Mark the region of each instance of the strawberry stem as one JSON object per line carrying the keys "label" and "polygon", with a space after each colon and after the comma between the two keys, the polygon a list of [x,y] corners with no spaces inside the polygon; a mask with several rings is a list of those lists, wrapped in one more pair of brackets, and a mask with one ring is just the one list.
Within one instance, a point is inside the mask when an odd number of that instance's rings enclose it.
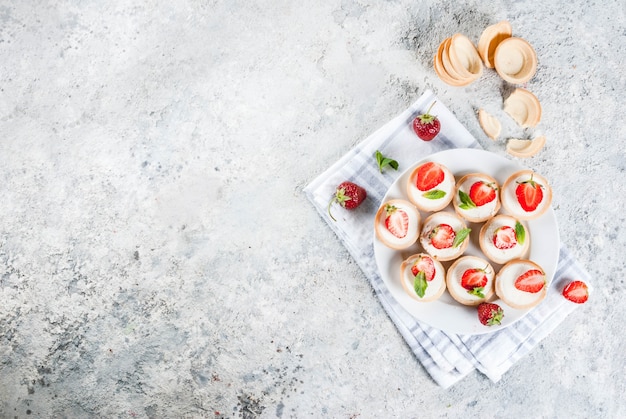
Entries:
{"label": "strawberry stem", "polygon": [[425,114],[427,115],[431,113],[430,112],[436,103],[436,101],[434,101],[430,106]]}

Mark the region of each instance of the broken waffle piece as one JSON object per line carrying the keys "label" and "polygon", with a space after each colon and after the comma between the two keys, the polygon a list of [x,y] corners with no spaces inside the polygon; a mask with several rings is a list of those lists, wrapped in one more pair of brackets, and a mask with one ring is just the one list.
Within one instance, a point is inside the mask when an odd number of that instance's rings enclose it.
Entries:
{"label": "broken waffle piece", "polygon": [[524,158],[531,157],[535,155],[544,147],[546,140],[546,136],[538,136],[531,140],[518,139],[512,138],[507,141],[506,149],[508,153],[514,156]]}
{"label": "broken waffle piece", "polygon": [[478,118],[480,126],[488,137],[495,141],[501,133],[501,124],[499,120],[494,116],[490,114],[481,108],[478,112]]}

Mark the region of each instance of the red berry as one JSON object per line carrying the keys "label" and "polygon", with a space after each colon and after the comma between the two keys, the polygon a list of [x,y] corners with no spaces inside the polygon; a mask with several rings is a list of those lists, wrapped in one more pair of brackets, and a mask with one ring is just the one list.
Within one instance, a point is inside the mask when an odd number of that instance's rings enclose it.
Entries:
{"label": "red berry", "polygon": [[357,208],[366,198],[367,194],[365,189],[352,182],[346,181],[337,186],[335,194],[329,203],[328,208],[328,212],[331,218],[336,221],[330,210],[333,203],[338,203],[343,207],[349,210]]}
{"label": "red berry", "polygon": [[516,196],[519,203],[525,212],[532,212],[536,209],[543,199],[543,194],[542,185],[533,180],[531,175],[531,179],[519,183],[516,189]]}
{"label": "red berry", "polygon": [[443,249],[452,247],[456,236],[455,232],[451,226],[446,224],[440,224],[433,229],[430,234],[429,237],[433,246],[437,249]]}
{"label": "red berry", "polygon": [[589,294],[587,285],[581,281],[577,280],[569,283],[563,290],[563,296],[572,302],[580,304],[585,303],[588,299]]}
{"label": "red berry", "polygon": [[445,174],[442,168],[439,164],[432,162],[428,162],[421,165],[418,169],[417,174],[416,187],[421,191],[426,191],[430,190],[434,188],[441,183],[442,183],[445,177]]}
{"label": "red berry", "polygon": [[472,268],[465,270],[462,276],[461,284],[464,288],[470,291],[473,291],[478,288],[483,288],[487,285],[488,279],[485,273],[485,270],[480,268]]}
{"label": "red berry", "polygon": [[496,197],[496,188],[493,183],[489,183],[482,181],[476,181],[470,188],[469,194],[470,198],[477,207],[482,206],[488,203],[493,201]]}
{"label": "red berry", "polygon": [[496,248],[501,249],[508,249],[512,248],[517,245],[517,242],[515,229],[509,226],[502,226],[495,231],[493,238],[493,243]]}
{"label": "red berry", "polygon": [[409,217],[407,213],[403,210],[396,207],[396,206],[387,204],[385,208],[387,215],[385,221],[386,228],[395,236],[398,238],[405,238],[408,232],[409,221]]}
{"label": "red berry", "polygon": [[411,269],[413,275],[416,276],[420,272],[424,272],[427,281],[432,281],[435,276],[435,266],[433,261],[430,257],[426,256],[420,256],[416,262],[413,265]]}
{"label": "red berry", "polygon": [[503,309],[497,304],[484,302],[479,304],[477,308],[478,317],[481,324],[488,326],[496,325],[500,325],[501,321],[504,316]]}
{"label": "red berry", "polygon": [[527,271],[521,275],[517,278],[514,284],[515,288],[519,290],[532,293],[536,293],[542,290],[546,283],[545,274],[540,270],[536,269],[532,269]]}
{"label": "red berry", "polygon": [[439,119],[429,113],[432,108],[436,102],[433,102],[427,112],[423,114],[417,116],[413,121],[413,128],[417,136],[421,139],[425,141],[429,141],[433,139],[440,131],[441,125]]}

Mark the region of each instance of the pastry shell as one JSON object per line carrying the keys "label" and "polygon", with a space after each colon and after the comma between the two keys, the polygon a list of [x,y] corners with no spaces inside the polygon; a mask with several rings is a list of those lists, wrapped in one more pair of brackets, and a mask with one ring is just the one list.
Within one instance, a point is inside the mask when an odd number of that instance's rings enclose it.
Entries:
{"label": "pastry shell", "polygon": [[508,37],[500,42],[495,51],[493,60],[494,66],[498,74],[506,81],[513,84],[523,84],[530,80],[535,74],[537,67],[537,56],[535,51],[531,45],[524,39],[517,37]]}
{"label": "pastry shell", "polygon": [[512,29],[511,24],[507,21],[502,21],[498,23],[487,27],[483,32],[478,42],[477,49],[484,63],[487,68],[494,68],[494,57],[497,46],[504,40],[512,36]]}
{"label": "pastry shell", "polygon": [[499,136],[501,132],[501,124],[499,120],[494,116],[489,113],[483,109],[479,109],[478,113],[478,117],[479,123],[481,127],[487,136],[493,140],[496,140]]}
{"label": "pastry shell", "polygon": [[529,91],[523,88],[516,88],[504,102],[503,110],[515,120],[521,127],[534,127],[540,122],[542,111],[541,104],[535,95]]}

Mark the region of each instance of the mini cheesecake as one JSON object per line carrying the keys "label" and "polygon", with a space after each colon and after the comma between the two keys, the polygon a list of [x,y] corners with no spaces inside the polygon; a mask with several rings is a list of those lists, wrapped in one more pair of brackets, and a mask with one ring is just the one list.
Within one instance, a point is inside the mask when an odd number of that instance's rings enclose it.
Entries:
{"label": "mini cheesecake", "polygon": [[456,213],[465,219],[471,222],[483,222],[493,217],[500,210],[500,195],[499,186],[496,180],[492,177],[486,174],[480,173],[474,173],[463,176],[456,184],[453,203]]}
{"label": "mini cheesecake", "polygon": [[485,223],[480,231],[479,240],[479,245],[484,255],[494,263],[503,264],[511,260],[524,258],[526,255],[530,246],[530,232],[524,222],[520,221],[513,217],[500,214]]}
{"label": "mini cheesecake", "polygon": [[421,253],[410,256],[402,262],[400,272],[402,285],[407,293],[413,298],[418,301],[425,302],[433,301],[439,298],[444,292],[446,288],[445,271],[442,264],[427,254]]}
{"label": "mini cheesecake", "polygon": [[385,245],[393,249],[400,250],[408,248],[416,242],[419,236],[419,230],[421,217],[416,207],[408,201],[400,199],[393,199],[382,204],[378,210],[375,217],[375,230],[377,238]]}
{"label": "mini cheesecake", "polygon": [[411,172],[407,185],[407,195],[410,201],[419,209],[426,212],[433,212],[441,210],[447,206],[452,199],[454,191],[455,178],[451,171],[445,166],[439,163],[429,161],[422,164],[417,167]]}
{"label": "mini cheesecake", "polygon": [[454,259],[460,256],[466,249],[468,245],[470,229],[468,229],[463,219],[451,212],[440,211],[430,215],[424,222],[420,236],[420,242],[424,250],[434,258],[440,261],[446,261]]}
{"label": "mini cheesecake", "polygon": [[448,291],[455,300],[463,305],[476,306],[492,297],[494,293],[495,271],[488,261],[482,258],[473,256],[463,256],[456,260],[449,268],[446,275],[446,283]]}
{"label": "mini cheesecake", "polygon": [[547,296],[547,285],[545,273],[541,267],[532,261],[524,259],[517,259],[509,262],[501,268],[496,277],[495,292],[500,299],[511,307],[519,309],[531,308],[539,304]]}
{"label": "mini cheesecake", "polygon": [[511,215],[522,220],[528,220],[537,218],[543,214],[550,206],[552,199],[552,191],[546,179],[540,175],[530,170],[522,170],[511,175],[502,186],[501,197],[503,208]]}

